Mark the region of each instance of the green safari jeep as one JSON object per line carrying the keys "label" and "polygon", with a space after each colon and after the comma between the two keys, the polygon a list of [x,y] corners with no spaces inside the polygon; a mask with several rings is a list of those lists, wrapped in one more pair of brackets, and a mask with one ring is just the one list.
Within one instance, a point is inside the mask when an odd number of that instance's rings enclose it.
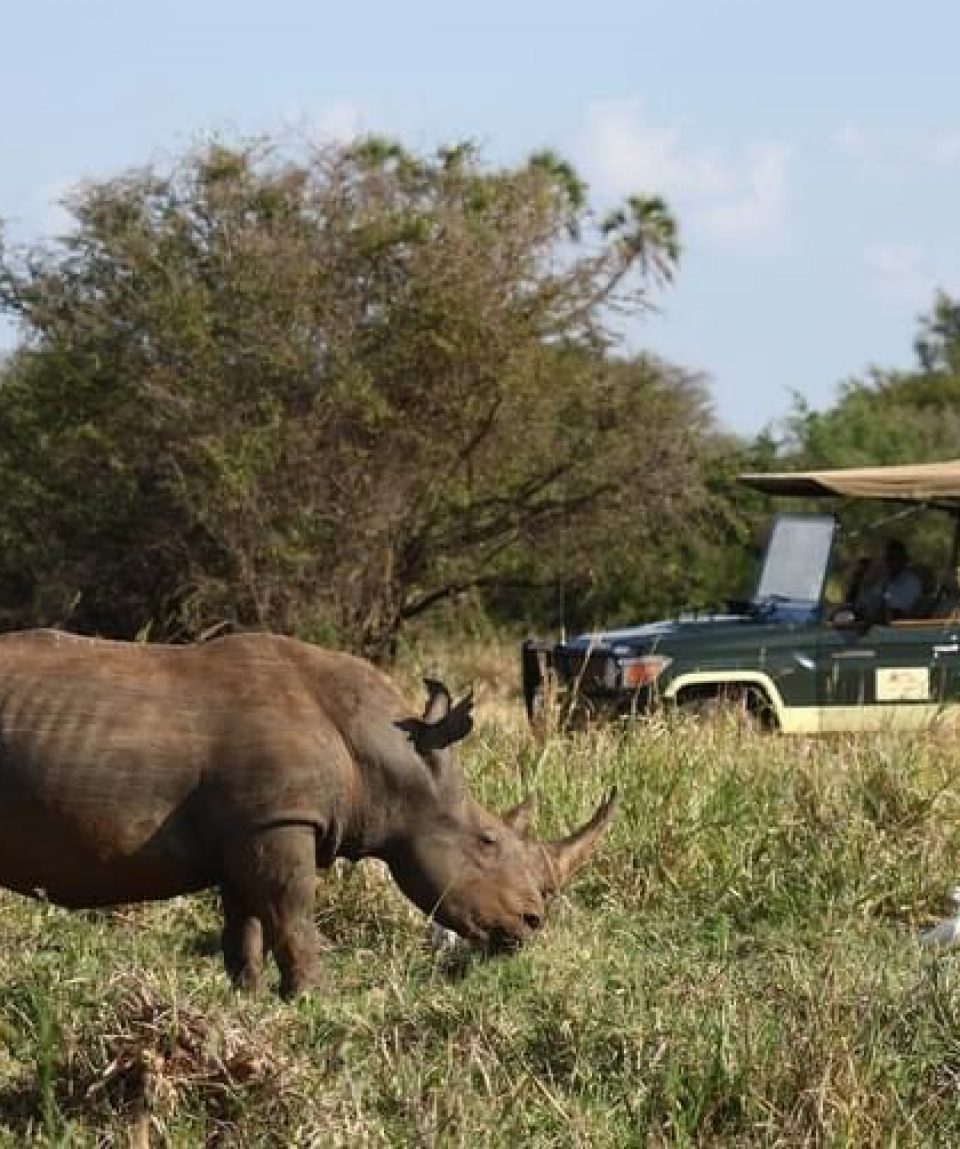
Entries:
{"label": "green safari jeep", "polygon": [[706,708],[735,705],[769,728],[801,734],[917,727],[948,714],[960,715],[960,618],[956,580],[960,546],[960,460],[939,463],[794,473],[744,474],[738,481],[762,492],[805,499],[876,501],[899,529],[929,512],[943,526],[938,561],[914,573],[923,590],[909,610],[892,617],[869,613],[841,591],[843,536],[836,513],[780,513],[774,519],[752,597],[713,614],[689,614],[634,627],[583,634],[568,641],[527,640],[521,649],[522,693],[531,723],[541,723],[554,705],[571,718],[607,715],[636,716],[667,706]]}

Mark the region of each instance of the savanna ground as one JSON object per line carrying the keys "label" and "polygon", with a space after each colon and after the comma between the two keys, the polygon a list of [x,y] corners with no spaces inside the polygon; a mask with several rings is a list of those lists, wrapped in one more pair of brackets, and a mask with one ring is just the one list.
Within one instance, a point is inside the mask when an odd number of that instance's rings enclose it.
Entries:
{"label": "savanna ground", "polygon": [[916,928],[944,912],[944,892],[960,878],[960,753],[948,732],[815,741],[762,736],[722,718],[703,725],[660,721],[629,731],[606,729],[536,742],[522,730],[517,701],[504,695],[495,662],[479,657],[472,666],[438,664],[452,684],[478,683],[480,721],[462,756],[474,789],[492,808],[504,808],[534,784],[542,795],[540,829],[556,835],[585,815],[613,782],[621,789],[621,813],[595,860],[559,901],[540,940],[514,958],[485,962],[430,950],[423,922],[374,865],[339,868],[318,883],[317,916],[328,945],[329,989],[287,1006],[267,991],[254,999],[233,993],[219,968],[215,899],[200,897],[109,913],[74,914],[0,893],[0,1145],[381,1145],[522,1146],[960,1144],[960,955],[930,956],[915,945]]}

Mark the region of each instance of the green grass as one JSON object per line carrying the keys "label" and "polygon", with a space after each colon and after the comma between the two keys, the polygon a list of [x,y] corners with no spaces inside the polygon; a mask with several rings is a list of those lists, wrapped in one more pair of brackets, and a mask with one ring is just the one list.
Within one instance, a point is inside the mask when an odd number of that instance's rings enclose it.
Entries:
{"label": "green grass", "polygon": [[514,958],[487,962],[437,955],[426,946],[423,922],[374,865],[339,869],[319,881],[317,915],[328,942],[328,989],[289,1006],[268,992],[252,999],[230,991],[218,963],[216,904],[206,896],[108,914],[78,914],[0,894],[0,1145],[423,1145],[427,1146],[848,1145],[960,1145],[960,954],[932,957],[915,946],[916,929],[944,911],[943,892],[960,879],[960,759],[946,734],[805,741],[760,736],[723,723],[588,733],[540,744],[484,721],[463,754],[474,789],[492,808],[506,807],[534,783],[541,793],[541,828],[558,835],[589,812],[612,782],[621,789],[621,813],[596,859],[557,903],[541,939]]}

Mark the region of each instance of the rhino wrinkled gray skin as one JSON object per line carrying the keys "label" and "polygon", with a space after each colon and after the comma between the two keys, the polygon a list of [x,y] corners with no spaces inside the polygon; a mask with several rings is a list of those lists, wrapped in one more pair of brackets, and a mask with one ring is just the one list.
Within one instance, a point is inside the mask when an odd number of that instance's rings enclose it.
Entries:
{"label": "rhino wrinkled gray skin", "polygon": [[239,986],[257,987],[266,951],[275,956],[285,997],[308,988],[319,980],[318,943],[313,918],[316,871],[337,859],[382,858],[400,888],[421,910],[474,944],[493,950],[516,948],[541,926],[546,903],[585,861],[614,814],[613,793],[584,827],[561,841],[540,843],[527,837],[532,799],[498,818],[469,796],[464,777],[449,748],[472,728],[470,697],[454,705],[442,684],[429,681],[426,710],[418,718],[386,675],[360,659],[273,634],[232,635],[194,646],[125,643],[41,630],[0,636],[0,885],[68,907],[88,908],[166,898],[218,886],[223,902],[223,956],[228,973]]}

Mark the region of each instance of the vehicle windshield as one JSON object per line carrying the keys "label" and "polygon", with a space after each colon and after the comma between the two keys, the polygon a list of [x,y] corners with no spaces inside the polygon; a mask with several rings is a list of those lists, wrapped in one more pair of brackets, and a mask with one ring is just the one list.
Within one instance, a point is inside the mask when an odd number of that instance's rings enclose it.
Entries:
{"label": "vehicle windshield", "polygon": [[757,605],[777,601],[814,605],[820,602],[836,529],[836,519],[831,515],[782,514],[774,520],[768,541],[754,600]]}

